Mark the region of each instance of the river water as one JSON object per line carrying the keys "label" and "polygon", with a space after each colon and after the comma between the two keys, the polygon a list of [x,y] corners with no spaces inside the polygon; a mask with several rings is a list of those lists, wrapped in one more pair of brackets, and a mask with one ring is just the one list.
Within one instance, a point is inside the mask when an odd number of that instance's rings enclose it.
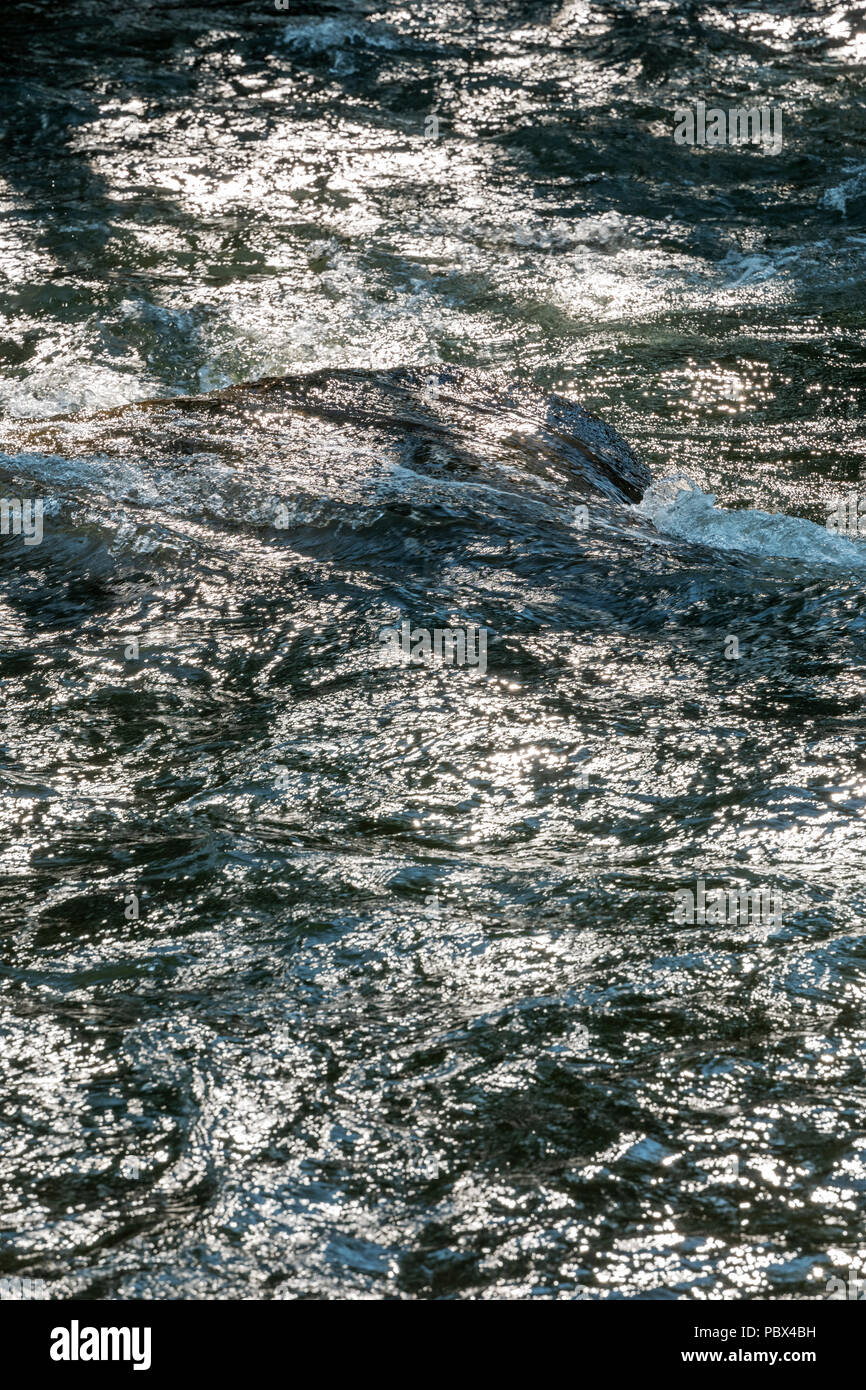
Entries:
{"label": "river water", "polygon": [[[1,535],[0,1292],[31,1279],[52,1299],[681,1299],[827,1297],[827,1282],[866,1270],[863,884],[866,798],[864,544],[823,526],[834,500],[863,492],[866,232],[866,42],[862,10],[842,4],[472,3],[183,4],[77,1],[4,5],[0,121],[0,493],[43,503],[42,535]],[[677,144],[674,110],[697,105],[780,109],[783,147]],[[404,620],[414,629],[484,632],[475,665],[386,659]],[[687,912],[703,886],[774,910]]]}

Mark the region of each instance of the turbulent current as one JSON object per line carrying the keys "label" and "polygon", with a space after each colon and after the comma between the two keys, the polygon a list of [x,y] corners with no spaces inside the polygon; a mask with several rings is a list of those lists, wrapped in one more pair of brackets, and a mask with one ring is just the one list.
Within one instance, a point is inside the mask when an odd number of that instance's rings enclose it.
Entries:
{"label": "turbulent current", "polygon": [[[866,1271],[866,1037],[863,933],[866,788],[866,538],[824,525],[835,502],[864,489],[865,40],[849,7],[829,4],[471,3],[162,5],[76,0],[4,6],[0,184],[0,683],[0,1290],[34,1279],[51,1299],[764,1299],[825,1297],[829,1279]],[[782,108],[782,147],[688,148],[672,140],[673,111],[696,102]]]}

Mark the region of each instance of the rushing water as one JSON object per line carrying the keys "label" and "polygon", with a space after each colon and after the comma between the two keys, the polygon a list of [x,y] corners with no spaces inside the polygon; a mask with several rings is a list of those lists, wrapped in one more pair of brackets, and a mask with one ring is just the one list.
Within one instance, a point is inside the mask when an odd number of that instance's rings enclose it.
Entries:
{"label": "rushing water", "polygon": [[[318,4],[7,3],[0,16],[4,80],[0,122],[0,494],[44,501],[43,538],[0,536],[2,1075],[0,1079],[0,1278],[41,1279],[50,1298],[824,1298],[828,1279],[866,1269],[862,869],[866,844],[866,545],[822,526],[835,497],[858,491],[864,446],[864,270],[866,266],[866,41],[862,11],[843,4],[496,3]],[[672,140],[675,107],[781,106],[783,149],[688,147]],[[487,657],[473,666],[390,662],[383,635],[406,620],[416,629],[483,629]],[[774,912],[745,921],[683,920],[676,894],[773,890]]]}

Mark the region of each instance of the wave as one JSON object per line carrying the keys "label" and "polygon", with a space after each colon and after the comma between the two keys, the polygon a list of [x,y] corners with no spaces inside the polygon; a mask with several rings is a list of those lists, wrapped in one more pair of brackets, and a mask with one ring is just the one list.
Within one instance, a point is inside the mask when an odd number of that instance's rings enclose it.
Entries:
{"label": "wave", "polygon": [[542,502],[556,509],[579,497],[623,503],[638,500],[651,479],[647,468],[612,428],[575,402],[518,389],[495,374],[466,369],[406,368],[387,371],[343,369],[265,379],[198,396],[165,398],[84,416],[56,417],[41,422],[9,420],[0,429],[3,469],[62,493],[79,487],[106,498],[185,517],[272,526],[275,509],[282,506],[295,517],[320,503],[347,519],[391,502],[431,501],[463,510],[470,493],[479,495],[475,508]]}
{"label": "wave", "polygon": [[802,518],[750,509],[731,512],[716,506],[715,495],[706,493],[687,476],[680,474],[663,478],[650,485],[634,509],[639,515],[650,520],[658,531],[688,541],[725,551],[738,551],[761,556],[787,558],[812,563],[860,567],[866,565],[866,545],[831,532],[822,526]]}

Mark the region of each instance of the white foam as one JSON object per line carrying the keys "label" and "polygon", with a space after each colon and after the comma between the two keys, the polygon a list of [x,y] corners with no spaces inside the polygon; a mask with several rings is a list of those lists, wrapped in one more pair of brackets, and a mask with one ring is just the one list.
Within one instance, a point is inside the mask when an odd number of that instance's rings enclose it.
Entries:
{"label": "white foam", "polygon": [[159,386],[133,373],[121,371],[96,363],[64,361],[42,363],[23,380],[10,378],[0,383],[0,412],[14,418],[42,418],[84,410],[102,410],[126,405],[159,393]]}
{"label": "white foam", "polygon": [[651,521],[658,531],[695,543],[723,550],[794,559],[809,563],[866,567],[866,545],[831,532],[822,526],[801,518],[756,510],[728,511],[715,505],[715,496],[707,493],[684,475],[673,475],[653,483],[633,510]]}
{"label": "white foam", "polygon": [[325,52],[355,44],[371,47],[395,48],[395,38],[386,28],[368,23],[358,24],[349,19],[330,17],[308,21],[295,21],[287,26],[282,37],[282,43],[293,47],[304,48],[311,52]]}
{"label": "white foam", "polygon": [[847,216],[847,203],[849,199],[862,195],[866,188],[866,166],[849,161],[846,167],[847,177],[838,184],[827,189],[819,201],[818,206],[828,210],[840,212],[843,216]]}

